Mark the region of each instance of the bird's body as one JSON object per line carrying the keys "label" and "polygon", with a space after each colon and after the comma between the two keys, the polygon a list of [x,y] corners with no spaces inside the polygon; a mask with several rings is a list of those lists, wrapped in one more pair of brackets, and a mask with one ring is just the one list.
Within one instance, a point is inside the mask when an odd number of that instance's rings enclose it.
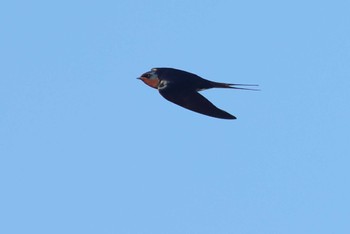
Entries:
{"label": "bird's body", "polygon": [[241,84],[231,84],[215,82],[202,78],[195,74],[177,69],[171,68],[153,68],[152,70],[141,75],[140,79],[150,87],[158,89],[159,93],[167,100],[190,110],[213,117],[225,119],[236,119],[236,117],[220,109],[215,106],[198,92],[199,91],[212,88],[228,88],[239,89],[254,90],[256,89],[251,89],[236,87]]}

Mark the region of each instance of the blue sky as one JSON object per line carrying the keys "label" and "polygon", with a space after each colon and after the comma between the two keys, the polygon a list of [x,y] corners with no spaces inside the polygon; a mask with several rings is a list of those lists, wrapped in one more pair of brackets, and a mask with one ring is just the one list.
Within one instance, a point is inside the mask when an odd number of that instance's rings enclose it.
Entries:
{"label": "blue sky", "polygon": [[[315,233],[350,233],[349,141],[350,95],[350,3],[346,1],[213,1],[57,1],[13,1],[0,3],[0,109],[0,233],[152,233],[245,233],[249,234],[276,233],[304,234]],[[134,78],[153,67],[173,67],[189,71],[211,80],[232,83],[258,83],[263,91],[259,92],[220,89],[204,91],[204,95],[219,107],[238,117],[233,121],[215,119],[186,110],[166,101],[158,93]]]}

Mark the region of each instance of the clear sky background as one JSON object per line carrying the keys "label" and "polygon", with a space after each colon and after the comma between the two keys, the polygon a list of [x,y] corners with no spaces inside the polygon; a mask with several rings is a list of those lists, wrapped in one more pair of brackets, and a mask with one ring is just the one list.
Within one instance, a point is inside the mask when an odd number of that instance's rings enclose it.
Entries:
{"label": "clear sky background", "polygon": [[[256,1],[230,1],[214,0],[192,1],[66,1],[3,1],[0,6],[0,233],[68,234],[72,233],[129,234],[221,233],[270,234],[350,233],[350,139],[349,132],[350,106],[350,1]],[[201,93],[219,107],[237,116],[237,120],[221,120],[194,113],[166,101],[158,93],[135,78],[153,67],[173,67],[189,71],[214,81],[259,84],[262,91],[208,90]]]}

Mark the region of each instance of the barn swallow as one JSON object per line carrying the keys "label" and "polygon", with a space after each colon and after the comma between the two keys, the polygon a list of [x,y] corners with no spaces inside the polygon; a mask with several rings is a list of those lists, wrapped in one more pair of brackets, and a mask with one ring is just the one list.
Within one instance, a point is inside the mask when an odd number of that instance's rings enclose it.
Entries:
{"label": "barn swallow", "polygon": [[226,119],[236,119],[236,117],[218,108],[198,92],[204,90],[212,88],[226,88],[248,90],[258,90],[254,89],[235,86],[258,86],[256,85],[237,84],[221,83],[207,80],[195,74],[181,70],[172,68],[154,68],[149,71],[141,75],[138,79],[142,80],[147,85],[158,90],[161,95],[167,100],[192,111],[217,118]]}

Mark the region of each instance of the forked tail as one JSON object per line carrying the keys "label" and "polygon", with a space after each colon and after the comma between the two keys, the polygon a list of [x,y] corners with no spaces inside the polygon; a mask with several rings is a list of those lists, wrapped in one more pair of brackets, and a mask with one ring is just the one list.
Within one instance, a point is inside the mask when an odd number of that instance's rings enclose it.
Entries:
{"label": "forked tail", "polygon": [[250,87],[252,86],[256,87],[260,85],[252,84],[230,84],[226,83],[212,82],[215,88],[229,88],[236,89],[245,90],[260,91],[260,89],[251,88],[241,87],[235,87],[238,86],[246,86]]}

